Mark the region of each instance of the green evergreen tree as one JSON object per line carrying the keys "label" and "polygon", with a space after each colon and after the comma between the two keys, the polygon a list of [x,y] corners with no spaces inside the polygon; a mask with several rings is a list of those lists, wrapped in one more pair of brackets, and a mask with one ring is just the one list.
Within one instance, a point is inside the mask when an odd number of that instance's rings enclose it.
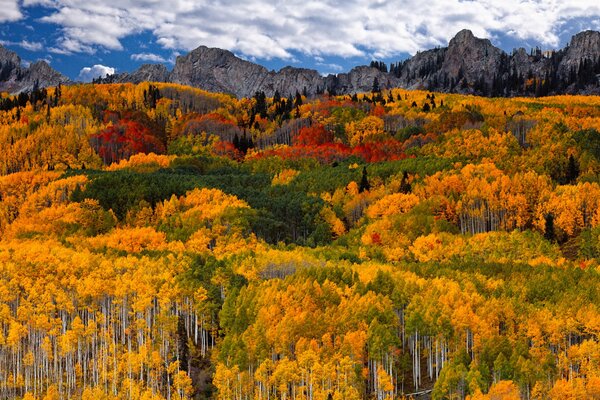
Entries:
{"label": "green evergreen tree", "polygon": [[359,187],[359,192],[362,193],[362,192],[370,190],[370,185],[367,174],[367,170],[366,167],[363,167],[362,175]]}

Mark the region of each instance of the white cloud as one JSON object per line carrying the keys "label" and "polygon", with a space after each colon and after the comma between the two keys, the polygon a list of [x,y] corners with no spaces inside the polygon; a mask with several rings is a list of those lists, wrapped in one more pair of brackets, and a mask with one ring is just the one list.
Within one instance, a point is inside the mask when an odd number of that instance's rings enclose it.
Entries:
{"label": "white cloud", "polygon": [[327,70],[332,71],[336,71],[333,73],[338,73],[343,71],[344,69],[341,65],[333,63],[329,63],[317,62],[316,65]]}
{"label": "white cloud", "polygon": [[83,82],[90,82],[94,79],[101,77],[106,77],[107,75],[111,75],[115,73],[115,69],[111,67],[106,66],[97,64],[91,67],[86,67],[82,68],[77,79]]}
{"label": "white cloud", "polygon": [[19,5],[17,0],[0,0],[0,22],[13,21],[21,19],[23,16],[20,10]]}
{"label": "white cloud", "polygon": [[9,45],[18,46],[30,51],[38,51],[42,50],[43,46],[43,44],[39,42],[32,42],[25,40],[19,41],[21,42],[8,41],[0,40],[0,44],[5,45]]}
{"label": "white cloud", "polygon": [[165,48],[175,50],[190,50],[202,44],[228,49],[247,58],[277,58],[293,60],[293,51],[314,57],[335,56],[347,57],[372,55],[378,58],[410,53],[444,44],[462,28],[469,28],[479,37],[494,37],[498,32],[520,41],[532,40],[549,47],[559,46],[560,34],[574,21],[586,20],[589,28],[600,28],[600,3],[587,0],[502,0],[426,0],[291,0],[274,2],[270,0],[225,0],[217,1],[173,0],[168,1],[148,0],[105,0],[101,2],[86,2],[78,0],[25,0],[24,6],[36,4],[50,8],[50,14],[41,20],[61,26],[62,37],[54,47],[55,52],[71,53],[82,52],[92,53],[98,47],[113,50],[123,50],[121,40],[131,34],[148,31],[153,34],[157,43]]}
{"label": "white cloud", "polygon": [[146,62],[163,63],[168,61],[163,57],[159,55],[151,53],[140,53],[136,54],[132,54],[130,58],[135,61],[142,61]]}
{"label": "white cloud", "polygon": [[31,42],[26,40],[22,40],[18,45],[27,50],[32,51],[38,51],[42,50],[43,46],[42,43],[38,42]]}

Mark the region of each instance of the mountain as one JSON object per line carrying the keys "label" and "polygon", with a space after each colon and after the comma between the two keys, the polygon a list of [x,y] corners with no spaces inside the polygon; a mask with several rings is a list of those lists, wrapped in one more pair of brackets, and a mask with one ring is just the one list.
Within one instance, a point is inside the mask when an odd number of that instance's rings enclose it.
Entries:
{"label": "mountain", "polygon": [[407,88],[422,88],[436,91],[475,94],[490,96],[541,95],[570,93],[600,94],[600,32],[586,31],[573,36],[568,46],[562,50],[543,52],[537,48],[528,54],[524,48],[516,49],[510,54],[492,45],[489,40],[476,38],[469,30],[462,30],[450,41],[448,47],[424,51],[401,63],[391,66],[390,72],[400,79],[400,86]]}
{"label": "mountain", "polygon": [[[187,54],[178,57],[172,72],[160,64],[144,64],[137,71],[109,76],[97,82],[138,82],[146,81],[179,83],[217,92],[229,93],[238,97],[249,97],[260,91],[271,97],[277,92],[283,96],[293,95],[297,92],[311,94],[323,93],[346,94],[371,91],[376,81],[381,89],[396,87],[488,96],[540,96],[552,94],[600,94],[600,32],[586,31],[576,34],[566,48],[554,51],[515,49],[510,55],[487,40],[475,37],[471,31],[463,30],[450,40],[448,46],[420,52],[404,61],[388,66],[382,63],[356,67],[346,73],[324,76],[314,69],[286,67],[278,71],[270,71],[262,66],[237,57],[229,51],[201,46]],[[18,92],[32,89],[36,83],[40,86],[50,86],[69,81],[42,60],[24,69],[17,54],[0,46],[0,91]]]}
{"label": "mountain", "polygon": [[389,69],[382,63],[357,67],[348,72],[335,75],[322,76],[315,70],[302,68],[286,67],[277,72],[237,57],[230,51],[202,46],[177,59],[174,68],[170,73],[161,65],[144,65],[136,72],[108,77],[104,82],[138,82],[145,80],[180,83],[208,90],[229,93],[239,97],[249,97],[260,91],[271,97],[277,90],[283,96],[293,95],[295,91],[316,94],[326,91],[337,94],[348,94],[371,91],[376,79],[381,89],[396,87],[489,96],[536,96],[568,93],[600,94],[600,32],[586,31],[573,36],[569,45],[564,49],[546,52],[536,49],[529,52],[522,48],[514,50],[510,55],[495,46],[488,40],[475,37],[471,31],[463,30],[450,40],[448,46],[420,52],[405,61],[391,65]]}
{"label": "mountain", "polygon": [[24,91],[30,91],[36,86],[40,87],[55,86],[59,84],[69,83],[69,79],[52,68],[44,61],[38,61],[28,66],[23,68],[21,59],[15,52],[11,51],[0,45],[0,92],[18,93]]}
{"label": "mountain", "polygon": [[125,73],[113,75],[108,78],[115,83],[140,83],[145,81],[154,82],[168,82],[169,80],[170,73],[164,64],[144,64],[134,72],[130,73]]}
{"label": "mountain", "polygon": [[229,93],[239,97],[249,97],[262,90],[268,96],[273,96],[276,91],[285,96],[303,92],[314,94],[326,91],[343,94],[369,91],[372,89],[374,80],[378,79],[380,88],[389,88],[398,86],[399,81],[396,77],[374,68],[363,66],[357,67],[346,73],[324,77],[316,70],[303,68],[286,67],[277,72],[271,71],[260,65],[239,58],[229,51],[201,46],[186,55],[179,56],[172,71],[169,74],[164,66],[157,64],[144,64],[136,72],[113,75],[100,81],[105,82],[129,82],[138,83],[143,80],[162,82],[169,82],[192,86],[215,92]]}

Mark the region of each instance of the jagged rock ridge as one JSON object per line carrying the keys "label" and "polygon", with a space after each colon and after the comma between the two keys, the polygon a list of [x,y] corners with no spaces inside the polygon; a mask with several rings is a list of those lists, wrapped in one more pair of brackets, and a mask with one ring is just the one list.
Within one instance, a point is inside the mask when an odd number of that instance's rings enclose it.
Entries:
{"label": "jagged rock ridge", "polygon": [[268,96],[273,96],[276,91],[285,96],[292,95],[296,92],[314,94],[327,91],[331,93],[352,93],[370,91],[376,78],[381,88],[398,87],[398,78],[374,68],[363,66],[354,68],[350,72],[323,77],[318,71],[304,68],[286,67],[277,72],[268,70],[262,66],[239,58],[229,51],[201,46],[186,55],[178,57],[172,72],[168,73],[163,65],[143,65],[136,72],[115,75],[105,78],[101,82],[139,82],[143,80],[159,82],[172,82],[196,87],[211,91],[229,93],[239,97],[249,97],[262,90]]}
{"label": "jagged rock ridge", "polygon": [[349,72],[336,75],[321,76],[316,70],[288,67],[276,72],[237,57],[229,51],[202,46],[183,56],[178,57],[173,71],[168,75],[165,68],[142,66],[137,72],[110,77],[106,81],[140,81],[140,76],[146,80],[175,82],[208,90],[230,93],[240,97],[252,96],[256,91],[262,91],[271,96],[277,91],[284,96],[298,92],[314,94],[326,91],[338,94],[347,94],[370,91],[376,78],[382,89],[395,87],[475,94],[490,96],[542,95],[568,93],[600,93],[600,33],[593,31],[581,32],[573,37],[569,46],[562,50],[546,52],[537,49],[529,53],[521,47],[509,54],[494,46],[489,40],[476,38],[470,30],[462,30],[449,42],[448,47],[434,49],[422,52],[400,63],[391,65],[389,69],[363,66],[354,68]]}
{"label": "jagged rock ridge", "polygon": [[44,61],[38,61],[26,67],[22,66],[22,62],[19,56],[14,52],[7,49],[0,45],[0,92],[18,93],[25,91],[30,91],[36,86],[40,87],[56,86],[59,84],[64,84],[69,83],[69,79],[52,68]]}
{"label": "jagged rock ridge", "polygon": [[600,32],[586,31],[575,35],[564,50],[543,52],[539,49],[528,53],[522,48],[514,50],[511,55],[492,45],[489,40],[476,38],[469,30],[462,30],[450,41],[448,47],[421,52],[409,59],[390,68],[390,72],[399,78],[401,86],[407,88],[422,88],[436,91],[466,93],[495,96],[540,95],[571,93],[600,94]]}
{"label": "jagged rock ridge", "polygon": [[[569,93],[600,94],[600,32],[584,31],[574,36],[567,47],[558,51],[543,52],[537,49],[528,53],[523,47],[509,54],[494,46],[489,40],[476,38],[469,30],[462,30],[449,42],[448,46],[420,52],[405,61],[384,68],[364,66],[357,67],[346,73],[324,76],[311,69],[287,67],[277,71],[269,71],[264,67],[237,57],[229,51],[201,46],[186,55],[179,56],[172,71],[159,64],[147,64],[140,67],[137,71],[110,76],[98,82],[138,82],[146,81],[179,83],[213,91],[229,93],[239,97],[250,97],[260,90],[270,97],[277,91],[283,96],[292,95],[296,92],[315,94],[326,92],[340,94],[348,94],[370,91],[376,79],[381,89],[394,87],[474,94],[489,96],[534,96]],[[0,46],[0,90],[12,92],[31,90],[36,83],[40,86],[49,86],[68,82],[66,78],[42,61],[33,64],[28,68],[23,68],[19,57],[14,53]]]}

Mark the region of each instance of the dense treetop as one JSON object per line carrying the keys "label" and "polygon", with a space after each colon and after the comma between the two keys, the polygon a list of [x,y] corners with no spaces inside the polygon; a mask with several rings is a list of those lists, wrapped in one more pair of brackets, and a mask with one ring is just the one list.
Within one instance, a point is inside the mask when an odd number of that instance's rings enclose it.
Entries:
{"label": "dense treetop", "polygon": [[579,96],[498,99],[393,89],[349,96],[307,97],[300,93],[240,99],[177,85],[141,83],[58,87],[0,100],[0,398],[155,399],[213,398],[224,399],[390,399],[420,393],[436,398],[595,398],[600,396],[600,273],[600,98]]}

